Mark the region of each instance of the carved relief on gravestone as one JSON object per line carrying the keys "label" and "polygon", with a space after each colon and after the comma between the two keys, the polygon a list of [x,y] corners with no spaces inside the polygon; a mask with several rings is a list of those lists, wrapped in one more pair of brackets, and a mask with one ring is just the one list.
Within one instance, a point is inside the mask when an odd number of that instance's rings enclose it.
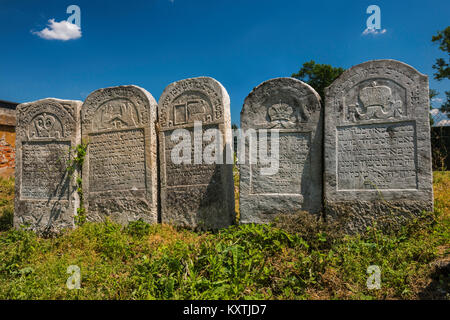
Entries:
{"label": "carved relief on gravestone", "polygon": [[[161,218],[163,222],[195,228],[216,229],[228,226],[234,222],[234,193],[232,167],[232,163],[227,164],[225,160],[226,153],[225,148],[230,146],[231,138],[227,131],[231,129],[230,108],[229,97],[224,87],[214,79],[207,77],[201,77],[178,81],[167,86],[160,98],[158,105],[160,131],[159,135],[160,153],[161,209]],[[173,152],[179,145],[180,141],[175,137],[177,130],[183,128],[188,149],[184,155],[188,159],[182,163],[173,158],[179,155]],[[204,154],[208,151],[208,146],[217,142],[217,156],[223,160],[212,163],[205,161]],[[211,129],[218,129],[218,136],[210,140],[204,138]]]}
{"label": "carved relief on gravestone", "polygon": [[69,175],[67,170],[72,154],[72,150],[80,141],[79,112],[82,102],[49,98],[17,105],[16,146],[15,199],[15,207],[14,224],[16,228],[24,226],[39,233],[56,233],[65,228],[73,228],[79,202],[75,180],[79,172]]}
{"label": "carved relief on gravestone", "polygon": [[84,204],[87,210],[87,219],[91,221],[100,221],[108,217],[117,222],[124,224],[141,219],[150,223],[158,222],[157,175],[157,145],[155,128],[157,103],[150,93],[143,89],[136,86],[120,86],[96,90],[87,97],[82,107],[81,116],[83,141],[88,144],[87,153],[83,166],[83,180]]}
{"label": "carved relief on gravestone", "polygon": [[[322,176],[323,112],[321,106],[320,97],[312,87],[294,78],[276,78],[264,82],[255,88],[245,100],[241,113],[241,128],[246,138],[244,163],[240,164],[240,223],[266,223],[272,221],[277,214],[293,214],[303,210],[317,215],[322,209]],[[267,165],[261,163],[258,158],[255,164],[251,164],[249,155],[250,145],[249,135],[251,129],[255,130],[258,136],[258,155],[260,146],[261,130],[267,130],[267,139],[268,153],[271,154],[271,132],[277,129],[278,139],[273,142],[278,144],[278,170],[272,174],[262,174],[261,169]]]}
{"label": "carved relief on gravestone", "polygon": [[420,214],[424,210],[432,210],[433,202],[429,110],[428,78],[404,63],[393,60],[374,60],[355,66],[343,73],[326,91],[325,136],[325,199],[327,215],[330,220],[339,220],[351,231],[361,231],[376,221],[378,225],[393,226],[403,222],[408,217]]}

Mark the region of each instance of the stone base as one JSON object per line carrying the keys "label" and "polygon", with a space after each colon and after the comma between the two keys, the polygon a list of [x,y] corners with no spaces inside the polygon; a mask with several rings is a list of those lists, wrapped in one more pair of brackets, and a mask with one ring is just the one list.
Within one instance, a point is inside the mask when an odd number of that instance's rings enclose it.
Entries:
{"label": "stone base", "polygon": [[378,228],[386,230],[396,230],[407,223],[410,220],[420,216],[425,211],[432,211],[433,207],[432,203],[424,201],[417,201],[409,200],[407,201],[366,201],[336,202],[326,204],[325,213],[325,218],[327,222],[339,224],[345,233],[352,234],[364,232],[369,227],[376,226]]}

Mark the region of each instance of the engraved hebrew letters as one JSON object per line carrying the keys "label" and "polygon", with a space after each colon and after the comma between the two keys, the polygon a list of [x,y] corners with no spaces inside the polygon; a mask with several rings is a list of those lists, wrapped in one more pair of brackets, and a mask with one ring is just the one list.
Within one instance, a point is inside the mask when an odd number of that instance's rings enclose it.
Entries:
{"label": "engraved hebrew letters", "polygon": [[99,89],[88,96],[82,108],[82,130],[83,140],[88,143],[87,155],[83,167],[83,181],[88,221],[101,221],[108,217],[117,222],[122,224],[141,219],[152,224],[157,222],[158,200],[157,196],[156,137],[155,125],[156,115],[156,102],[149,92],[136,86],[121,86],[111,88]]}
{"label": "engraved hebrew letters", "polygon": [[[252,130],[268,130],[267,135],[270,136],[274,130],[278,130],[278,139],[273,140],[278,146],[278,170],[272,174],[261,174],[265,164],[258,160],[256,164],[249,163],[250,147],[249,141],[245,140],[245,163],[240,164],[240,214],[242,223],[264,223],[271,222],[274,217],[280,214],[294,214],[301,210],[307,211],[313,214],[319,213],[322,207],[322,134],[323,114],[319,95],[308,85],[294,78],[278,78],[269,80],[261,84],[252,91],[245,100],[241,115],[241,128],[244,132]],[[272,145],[268,139],[268,154],[272,154]],[[262,148],[260,144],[263,140],[258,140],[258,148]],[[259,138],[263,132],[258,132]]]}
{"label": "engraved hebrew letters", "polygon": [[22,104],[17,107],[16,148],[15,212],[14,223],[16,227],[25,226],[39,233],[57,233],[66,228],[73,228],[79,202],[75,186],[75,180],[79,173],[76,171],[69,175],[67,167],[72,156],[70,151],[80,142],[79,111],[82,103],[78,101],[69,101],[50,98]]}
{"label": "engraved hebrew letters", "polygon": [[346,71],[326,89],[325,140],[325,193],[326,215],[330,221],[337,221],[349,232],[363,231],[375,221],[379,227],[390,227],[402,225],[407,219],[418,215],[424,210],[431,210],[433,205],[430,134],[428,112],[429,108],[428,87],[428,78],[406,64],[393,60],[374,60],[355,66]]}
{"label": "engraved hebrew letters", "polygon": [[[160,131],[159,137],[160,151],[161,205],[161,221],[193,228],[216,229],[228,226],[234,222],[234,196],[232,164],[223,164],[222,160],[209,162],[205,161],[202,150],[208,150],[207,142],[203,138],[210,129],[218,129],[220,141],[216,142],[218,147],[224,150],[230,142],[225,134],[226,130],[230,130],[230,108],[228,95],[222,85],[212,78],[202,77],[178,81],[167,86],[160,98],[158,106]],[[181,161],[172,158],[179,148],[176,141],[180,130],[187,146],[187,161]]]}

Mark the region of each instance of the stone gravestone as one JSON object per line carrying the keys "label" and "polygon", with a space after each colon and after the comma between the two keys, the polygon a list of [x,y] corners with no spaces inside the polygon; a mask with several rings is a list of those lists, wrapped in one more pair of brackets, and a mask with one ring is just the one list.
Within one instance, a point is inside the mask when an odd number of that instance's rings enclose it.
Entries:
{"label": "stone gravestone", "polygon": [[[245,100],[241,113],[241,127],[245,141],[245,159],[241,159],[240,170],[240,209],[241,223],[269,223],[277,214],[293,214],[303,210],[317,215],[322,209],[322,159],[323,133],[323,114],[321,106],[320,97],[314,89],[307,84],[294,78],[276,78],[263,82],[252,91]],[[255,129],[258,133],[258,155],[261,141],[261,129],[267,129],[267,149],[271,152],[271,132],[277,129],[278,135],[278,170],[273,174],[264,174],[260,169],[266,165],[258,161],[253,164],[249,162],[249,149],[250,129]]]}
{"label": "stone gravestone", "polygon": [[331,220],[336,220],[343,224],[348,232],[361,231],[376,221],[378,226],[393,226],[401,224],[406,218],[420,214],[424,210],[433,210],[433,202],[429,110],[429,99],[428,78],[411,67],[395,60],[374,60],[355,66],[343,73],[326,91],[325,134],[325,200],[327,217]]}
{"label": "stone gravestone", "polygon": [[75,180],[78,173],[70,175],[67,170],[73,149],[80,141],[79,112],[82,102],[48,98],[18,105],[16,113],[17,122],[16,129],[16,160],[15,183],[15,207],[14,224],[16,228],[24,226],[39,233],[50,234],[59,232],[62,228],[74,228],[74,220],[79,203]]}
{"label": "stone gravestone", "polygon": [[83,165],[83,182],[84,206],[87,211],[87,221],[102,221],[108,216],[114,221],[125,225],[131,221],[142,220],[149,223],[158,223],[157,156],[157,146],[155,126],[156,119],[157,103],[150,93],[143,89],[136,86],[120,86],[96,90],[87,97],[82,107],[81,115],[82,131],[82,138],[88,145],[86,158]]}
{"label": "stone gravestone", "polygon": [[[158,105],[159,119],[160,169],[161,191],[161,222],[196,228],[207,229],[216,229],[228,226],[234,223],[235,218],[234,207],[234,195],[232,163],[226,164],[224,148],[231,148],[230,121],[230,100],[225,88],[217,81],[208,77],[199,77],[175,82],[166,87],[160,98]],[[219,158],[224,159],[222,164],[218,161],[208,164],[203,157],[210,144],[205,137],[209,129],[218,129],[219,136],[211,139],[219,144],[216,151]],[[185,142],[187,147],[182,153],[175,152],[181,143],[179,139]],[[178,129],[185,133],[184,138],[176,138]],[[180,154],[187,158],[182,163],[176,159]]]}

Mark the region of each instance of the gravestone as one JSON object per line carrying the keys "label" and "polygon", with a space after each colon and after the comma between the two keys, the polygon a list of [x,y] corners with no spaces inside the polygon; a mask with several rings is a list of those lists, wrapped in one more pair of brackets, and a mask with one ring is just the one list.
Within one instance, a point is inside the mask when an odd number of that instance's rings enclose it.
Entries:
{"label": "gravestone", "polygon": [[156,119],[157,103],[150,93],[139,87],[130,85],[100,89],[93,92],[86,99],[81,109],[82,139],[88,144],[86,158],[83,165],[83,181],[84,207],[87,209],[87,221],[101,221],[108,217],[112,220],[125,225],[131,221],[142,220],[149,223],[158,223],[157,156],[157,146],[155,126]]}
{"label": "gravestone", "polygon": [[376,60],[360,64],[346,71],[326,89],[325,136],[325,195],[326,213],[329,220],[340,222],[348,232],[362,231],[374,222],[379,226],[391,227],[401,225],[410,217],[419,215],[423,210],[433,210],[433,202],[429,111],[429,100],[428,77],[405,64],[394,60]]}
{"label": "gravestone", "polygon": [[[216,229],[228,226],[234,223],[235,216],[234,209],[234,195],[232,163],[226,164],[224,148],[231,148],[230,125],[230,100],[225,88],[217,81],[208,77],[201,77],[177,81],[166,87],[160,98],[158,105],[159,118],[160,170],[161,192],[161,222],[194,228],[209,229]],[[209,142],[205,141],[204,136],[209,129],[218,129],[219,136],[209,141],[218,142],[217,155],[224,160],[213,163],[207,163],[202,156],[207,148]],[[188,148],[185,153],[175,153],[179,140],[173,138],[180,129],[185,133]],[[174,158],[181,154],[189,159],[181,163]],[[195,130],[195,126],[202,129]]]}
{"label": "gravestone", "polygon": [[79,204],[79,198],[76,189],[76,182],[77,172],[70,174],[67,170],[73,149],[80,141],[79,112],[82,102],[49,98],[18,105],[16,111],[16,160],[15,183],[15,205],[14,224],[16,228],[24,226],[38,233],[50,234],[57,233],[64,228],[74,228],[74,220]]}
{"label": "gravestone", "polygon": [[[241,113],[241,127],[245,141],[245,158],[241,159],[240,170],[240,223],[267,223],[280,214],[294,214],[300,211],[307,211],[313,214],[318,214],[322,208],[322,159],[323,133],[323,112],[321,106],[320,97],[314,89],[307,84],[294,78],[276,78],[264,82],[255,88],[246,98]],[[278,169],[271,174],[264,174],[261,169],[267,166],[258,159],[255,164],[250,163],[249,150],[250,129],[254,129],[258,134],[258,155],[260,146],[261,130],[267,130],[267,148],[271,153],[271,132],[278,130],[278,139],[274,140],[278,145]]]}

